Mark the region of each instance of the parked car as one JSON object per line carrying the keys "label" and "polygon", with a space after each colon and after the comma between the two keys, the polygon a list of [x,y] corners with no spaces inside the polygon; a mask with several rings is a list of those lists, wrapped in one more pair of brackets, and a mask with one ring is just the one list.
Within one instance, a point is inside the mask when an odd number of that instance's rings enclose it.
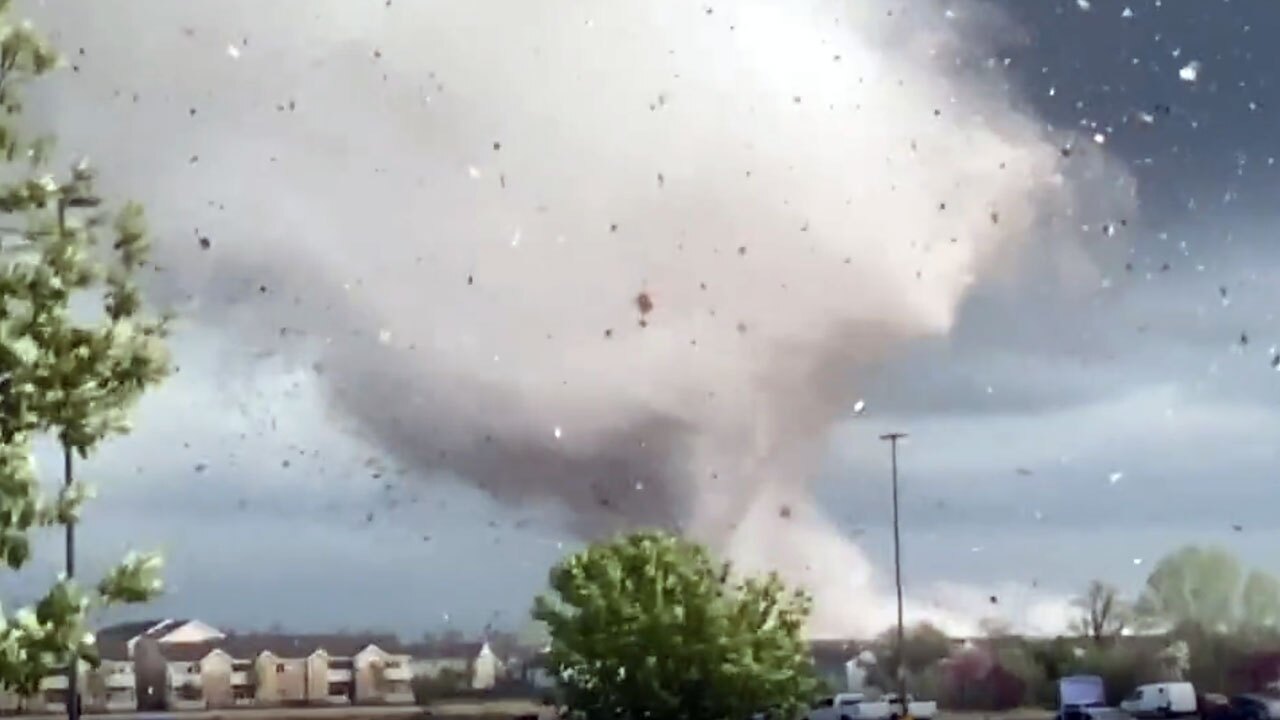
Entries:
{"label": "parked car", "polygon": [[[851,720],[899,720],[903,715],[903,709],[901,701],[896,693],[889,693],[874,701],[864,701],[853,707],[853,711],[850,715]],[[937,702],[916,700],[913,696],[908,695],[906,705],[907,715],[916,720],[930,720],[937,715]]]}
{"label": "parked car", "polygon": [[865,700],[865,696],[861,693],[842,693],[825,697],[813,703],[807,716],[807,720],[852,720],[853,708]]}
{"label": "parked car", "polygon": [[[862,693],[844,693],[822,699],[813,705],[807,720],[900,720],[902,716],[902,708],[897,694],[892,693],[884,695],[877,700],[868,700]],[[930,701],[919,701],[908,694],[907,699],[907,712],[915,720],[930,720],[937,715],[937,703]]]}
{"label": "parked car", "polygon": [[1206,693],[1197,697],[1198,714],[1202,720],[1230,720],[1230,705],[1228,696],[1215,693]]}
{"label": "parked car", "polygon": [[1250,693],[1235,696],[1230,699],[1229,704],[1228,716],[1230,720],[1280,720],[1280,698],[1270,695],[1258,693]]}
{"label": "parked car", "polygon": [[1122,701],[1120,706],[1123,711],[1137,718],[1151,718],[1156,717],[1169,718],[1195,715],[1198,709],[1195,687],[1190,682],[1161,682],[1141,685]]}

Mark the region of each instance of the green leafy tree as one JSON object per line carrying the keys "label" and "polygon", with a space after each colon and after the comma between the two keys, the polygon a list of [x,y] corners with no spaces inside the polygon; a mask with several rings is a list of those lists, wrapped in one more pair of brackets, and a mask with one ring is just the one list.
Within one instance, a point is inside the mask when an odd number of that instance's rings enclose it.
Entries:
{"label": "green leafy tree", "polygon": [[1254,570],[1247,577],[1241,590],[1240,604],[1242,625],[1252,629],[1275,629],[1280,627],[1280,580],[1268,573]]}
{"label": "green leafy tree", "polygon": [[1150,575],[1136,609],[1143,622],[1173,628],[1194,625],[1211,632],[1233,632],[1242,628],[1253,630],[1276,628],[1280,618],[1280,581],[1268,574],[1254,570],[1246,577],[1237,559],[1223,548],[1186,546],[1163,558]]}
{"label": "green leafy tree", "polygon": [[804,591],[789,591],[777,576],[735,579],[728,564],[717,563],[703,547],[664,533],[646,531],[599,543],[562,561],[550,572],[551,593],[538,598],[532,615],[548,627],[551,640],[549,668],[560,681],[563,701],[570,715],[585,720],[659,718],[666,720],[740,720],[770,708],[789,718],[812,698],[817,686],[808,645],[801,634],[812,603]]}
{"label": "green leafy tree", "polygon": [[[107,574],[91,593],[72,582],[72,531],[88,493],[87,486],[73,477],[73,460],[87,457],[105,438],[128,431],[127,414],[142,393],[165,376],[169,367],[163,344],[165,324],[144,314],[135,275],[146,263],[148,249],[140,207],[129,205],[115,215],[104,211],[94,188],[94,173],[83,160],[64,176],[48,171],[50,140],[29,135],[22,124],[23,89],[59,66],[58,53],[30,25],[13,21],[8,2],[0,1],[0,160],[0,310],[0,557],[10,569],[21,569],[31,557],[31,535],[38,527],[67,527],[69,569],[34,606],[0,614],[0,687],[31,694],[49,672],[74,665],[78,658],[96,662],[92,637],[87,631],[85,616],[94,605],[143,601],[159,591],[158,558],[133,554]],[[61,492],[51,498],[42,490],[33,451],[35,440],[51,435],[63,448]]]}
{"label": "green leafy tree", "polygon": [[1073,605],[1079,613],[1072,623],[1072,629],[1079,634],[1092,639],[1095,644],[1101,644],[1121,635],[1129,622],[1130,608],[1120,597],[1117,589],[1109,584],[1094,579],[1089,585],[1084,594],[1074,600]]}

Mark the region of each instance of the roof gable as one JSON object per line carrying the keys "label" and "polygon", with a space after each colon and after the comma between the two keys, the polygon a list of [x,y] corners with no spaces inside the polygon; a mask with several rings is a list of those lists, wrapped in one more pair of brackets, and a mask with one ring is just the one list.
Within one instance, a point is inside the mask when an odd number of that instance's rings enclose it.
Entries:
{"label": "roof gable", "polygon": [[225,638],[225,634],[213,627],[201,621],[192,619],[193,620],[178,620],[170,621],[162,627],[158,627],[148,631],[148,635],[156,638],[161,643],[181,643],[204,642]]}

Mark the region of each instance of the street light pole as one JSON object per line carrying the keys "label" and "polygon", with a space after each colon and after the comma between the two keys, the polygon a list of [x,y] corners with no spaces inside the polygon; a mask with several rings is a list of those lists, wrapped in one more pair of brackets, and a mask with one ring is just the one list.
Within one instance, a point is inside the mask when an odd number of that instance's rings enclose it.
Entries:
{"label": "street light pole", "polygon": [[891,450],[894,551],[895,578],[897,602],[897,665],[896,669],[901,716],[906,718],[908,711],[904,662],[905,650],[903,612],[903,594],[902,590],[898,487],[897,451],[898,441],[907,437],[907,433],[897,432],[882,434],[879,439],[890,442]]}

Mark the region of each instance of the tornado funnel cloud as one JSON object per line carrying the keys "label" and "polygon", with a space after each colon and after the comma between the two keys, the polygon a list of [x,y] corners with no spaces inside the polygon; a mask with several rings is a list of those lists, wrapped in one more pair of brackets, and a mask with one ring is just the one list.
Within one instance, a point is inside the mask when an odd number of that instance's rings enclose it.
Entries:
{"label": "tornado funnel cloud", "polygon": [[[182,180],[184,198],[216,197],[226,208],[209,250],[170,254],[171,276],[207,299],[189,315],[312,361],[334,416],[432,482],[445,477],[470,483],[506,504],[550,503],[566,509],[572,532],[589,539],[628,527],[661,525],[704,540],[746,569],[777,569],[816,593],[815,634],[862,634],[891,618],[892,604],[869,560],[813,500],[827,434],[866,390],[862,381],[915,339],[948,334],[970,289],[1086,221],[1100,197],[1118,197],[1103,160],[1079,151],[1067,162],[1053,133],[1017,107],[990,39],[1018,36],[982,3],[728,1],[711,6],[672,0],[356,4],[324,0],[302,10],[243,1],[173,5],[156,0],[113,9],[148,27],[163,21],[218,40],[217,52],[193,53],[181,32],[155,33],[157,45],[190,58],[183,68],[149,64],[101,42],[95,67],[133,77],[147,94],[199,98],[190,87],[218,93],[218,106],[201,105],[200,124],[171,139],[197,145],[211,180]],[[164,208],[168,182],[160,170],[151,195]],[[225,38],[237,39],[235,58],[221,51]],[[218,304],[248,291],[253,303]],[[176,132],[142,125],[118,132]]]}

